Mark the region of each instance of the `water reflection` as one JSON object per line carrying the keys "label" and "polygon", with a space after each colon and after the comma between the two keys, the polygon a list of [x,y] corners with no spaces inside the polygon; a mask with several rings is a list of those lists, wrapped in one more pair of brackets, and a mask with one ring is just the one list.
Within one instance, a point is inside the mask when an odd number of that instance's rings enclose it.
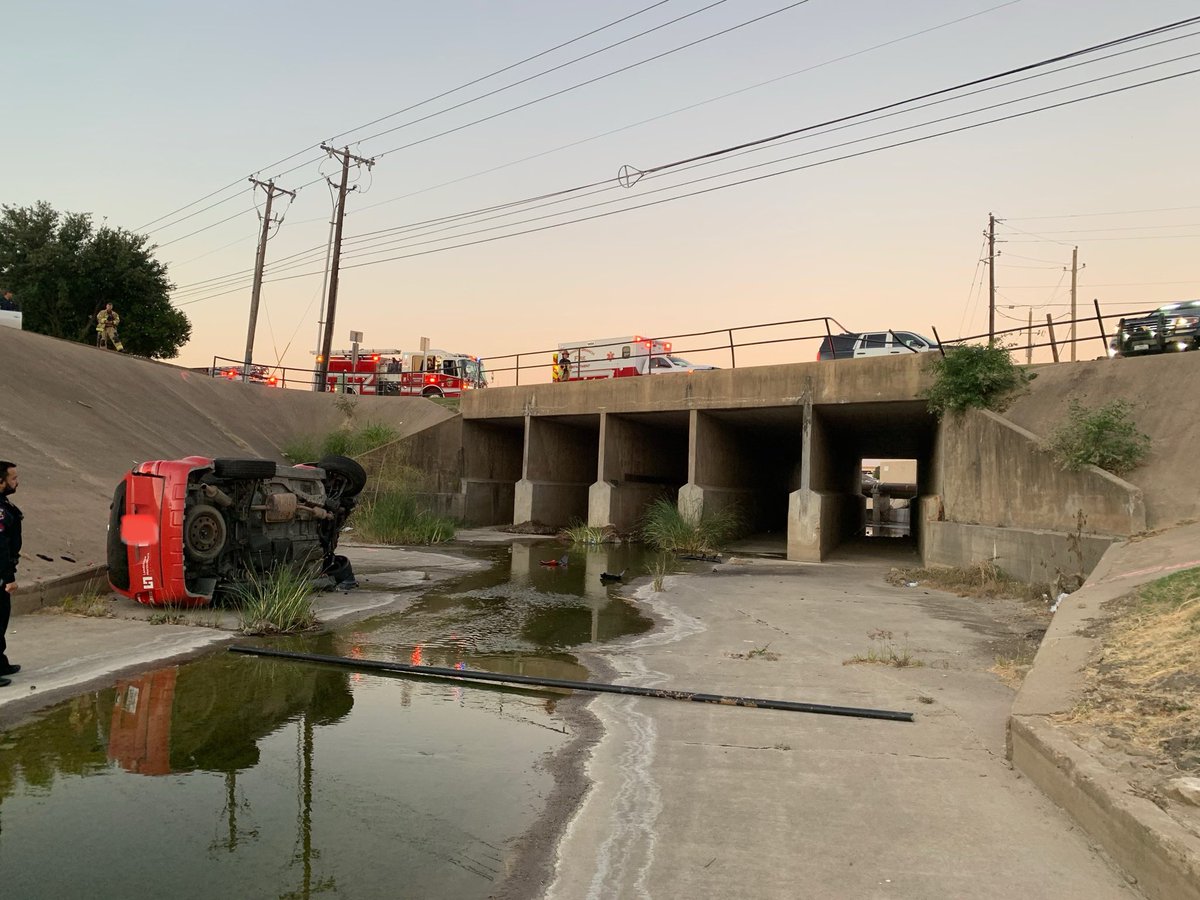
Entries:
{"label": "water reflection", "polygon": [[[555,712],[561,695],[378,676],[331,668],[221,653],[183,666],[160,668],[64,703],[23,728],[0,736],[0,868],[4,897],[55,898],[87,892],[92,897],[312,896],[321,893],[360,897],[487,897],[508,868],[514,842],[543,807],[553,780],[535,763],[566,742],[568,729]],[[405,610],[332,634],[273,640],[271,645],[294,650],[582,680],[589,675],[569,652],[581,644],[645,630],[650,623],[599,581],[599,572],[637,565],[629,547],[570,552],[570,565],[557,572],[541,570],[537,560],[563,554],[559,544],[492,550],[494,566],[433,590]]]}

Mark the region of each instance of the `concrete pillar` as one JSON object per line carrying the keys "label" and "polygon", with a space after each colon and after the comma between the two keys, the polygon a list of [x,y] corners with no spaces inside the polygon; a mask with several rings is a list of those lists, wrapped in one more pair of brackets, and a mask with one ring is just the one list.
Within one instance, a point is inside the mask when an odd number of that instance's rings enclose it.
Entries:
{"label": "concrete pillar", "polygon": [[596,478],[598,461],[599,417],[588,417],[589,421],[562,422],[551,418],[526,415],[525,420],[525,436],[522,478],[515,484],[513,524],[531,522],[554,527],[564,527],[587,520],[589,487]]}
{"label": "concrete pillar", "polygon": [[600,421],[599,452],[597,481],[589,488],[588,525],[597,526],[612,525],[622,532],[633,532],[647,505],[658,497],[667,496],[673,500],[686,478],[688,452],[686,435],[667,423],[656,425],[651,416],[633,418],[603,413]]}
{"label": "concrete pillar", "polygon": [[821,495],[813,489],[814,477],[813,467],[823,462],[817,459],[814,447],[814,419],[813,406],[810,399],[806,399],[803,412],[802,429],[802,453],[800,470],[799,487],[789,495],[787,552],[788,560],[807,561],[818,561],[822,560],[821,535]]}
{"label": "concrete pillar", "polygon": [[689,415],[688,482],[679,491],[679,511],[686,517],[698,517],[707,512],[712,514],[734,505],[742,514],[754,493],[748,486],[753,483],[753,454],[739,437],[737,430],[727,421],[718,418],[709,413],[692,409]]}

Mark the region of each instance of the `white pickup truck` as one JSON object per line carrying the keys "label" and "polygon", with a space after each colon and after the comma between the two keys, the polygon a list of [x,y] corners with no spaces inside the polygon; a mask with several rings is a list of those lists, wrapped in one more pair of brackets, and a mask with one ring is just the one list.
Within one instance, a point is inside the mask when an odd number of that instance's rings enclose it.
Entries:
{"label": "white pickup truck", "polygon": [[841,359],[904,354],[934,351],[939,349],[937,342],[911,331],[888,331],[865,333],[846,333],[828,336],[823,339],[817,356],[817,360]]}

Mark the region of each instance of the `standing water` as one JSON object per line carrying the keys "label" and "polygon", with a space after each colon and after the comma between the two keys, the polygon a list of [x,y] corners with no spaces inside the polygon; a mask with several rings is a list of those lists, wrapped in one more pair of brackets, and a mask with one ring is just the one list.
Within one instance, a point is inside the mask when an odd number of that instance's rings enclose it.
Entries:
{"label": "standing water", "polygon": [[[0,884],[5,898],[252,897],[488,897],[511,870],[518,839],[540,816],[554,781],[541,763],[570,740],[570,729],[555,707],[560,694],[363,674],[318,665],[219,653],[180,666],[164,667],[72,699],[23,727],[0,735]],[[561,543],[519,543],[492,554],[490,568],[431,589],[401,613],[381,616],[336,632],[267,642],[290,650],[584,680],[589,676],[570,653],[577,646],[646,631],[651,623],[599,579],[600,572],[628,569],[630,579],[647,571],[641,548],[625,546],[571,552],[565,569],[539,565],[564,553]]]}

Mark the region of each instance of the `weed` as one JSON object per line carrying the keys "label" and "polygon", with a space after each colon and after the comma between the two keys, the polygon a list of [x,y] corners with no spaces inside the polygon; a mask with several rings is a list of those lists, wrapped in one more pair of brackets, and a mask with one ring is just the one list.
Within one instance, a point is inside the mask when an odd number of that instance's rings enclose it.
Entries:
{"label": "weed", "polygon": [[355,530],[358,537],[364,541],[391,544],[415,544],[426,545],[448,541],[454,538],[456,526],[451,519],[437,515],[422,505],[413,493],[403,490],[382,491],[369,499],[363,501],[355,512]]}
{"label": "weed", "polygon": [[1038,650],[1040,641],[1031,639],[1027,636],[1019,637],[1007,652],[996,655],[991,671],[996,674],[1006,683],[1015,688],[1020,686],[1031,667]]}
{"label": "weed", "polygon": [[889,583],[897,585],[916,583],[970,597],[1018,599],[1037,603],[1044,606],[1052,596],[1052,588],[1049,584],[1023,582],[1008,575],[991,560],[984,560],[967,567],[893,568],[885,578]]}
{"label": "weed", "polygon": [[233,587],[229,596],[240,617],[240,632],[247,634],[295,633],[310,628],[317,622],[312,603],[313,588],[311,582],[312,572],[305,567],[280,566],[266,573],[249,573],[246,579]]}
{"label": "weed", "polygon": [[356,410],[357,402],[355,397],[347,395],[339,395],[334,402],[334,407],[348,419],[353,419]]}
{"label": "weed", "polygon": [[742,653],[730,653],[729,657],[739,659],[763,659],[769,661],[776,661],[780,658],[780,654],[769,650],[769,643],[761,647]]}
{"label": "weed", "polygon": [[89,591],[82,594],[66,597],[62,602],[61,607],[64,612],[88,617],[111,617],[115,615],[112,608],[110,596],[96,591]]}
{"label": "weed", "polygon": [[652,587],[655,592],[663,592],[665,576],[671,572],[671,557],[664,553],[657,556],[650,566],[650,573],[652,577]]}
{"label": "weed", "polygon": [[559,537],[575,545],[599,545],[607,543],[620,543],[620,536],[613,525],[597,526],[590,526],[581,522],[577,522],[559,532]]}
{"label": "weed", "polygon": [[1149,450],[1151,441],[1148,435],[1138,430],[1132,419],[1133,406],[1126,400],[1114,400],[1102,406],[1091,408],[1083,405],[1075,398],[1069,404],[1067,421],[1056,430],[1045,446],[1062,467],[1071,471],[1079,471],[1090,464],[1122,476],[1141,464]]}
{"label": "weed", "polygon": [[867,654],[860,654],[843,661],[843,665],[854,664],[875,664],[892,666],[899,668],[924,666],[925,662],[912,656],[908,646],[908,634],[905,632],[903,645],[898,649],[891,631],[883,629],[875,629],[867,634],[873,643]]}
{"label": "weed", "polygon": [[743,529],[742,518],[735,507],[727,507],[716,512],[703,511],[697,506],[683,511],[668,499],[661,498],[652,502],[645,513],[640,530],[644,539],[656,549],[686,553],[713,554],[721,549]]}
{"label": "weed", "polygon": [[284,444],[282,450],[283,456],[294,464],[311,462],[316,460],[320,454],[319,443],[311,436],[306,435],[296,438]]}
{"label": "weed", "polygon": [[180,608],[168,606],[161,612],[152,613],[147,620],[150,625],[163,625],[165,624],[174,625],[188,624],[187,616]]}
{"label": "weed", "polygon": [[349,428],[336,431],[326,436],[321,445],[321,455],[338,455],[350,457],[356,457],[396,440],[400,437],[398,430],[389,425],[376,422],[369,422],[356,429]]}
{"label": "weed", "polygon": [[1009,349],[999,344],[986,345],[960,345],[946,351],[944,358],[933,354],[930,365],[934,375],[934,384],[924,392],[930,411],[941,417],[948,413],[959,413],[971,408],[1001,410],[1009,396],[1029,380],[1028,374],[1013,363]]}

